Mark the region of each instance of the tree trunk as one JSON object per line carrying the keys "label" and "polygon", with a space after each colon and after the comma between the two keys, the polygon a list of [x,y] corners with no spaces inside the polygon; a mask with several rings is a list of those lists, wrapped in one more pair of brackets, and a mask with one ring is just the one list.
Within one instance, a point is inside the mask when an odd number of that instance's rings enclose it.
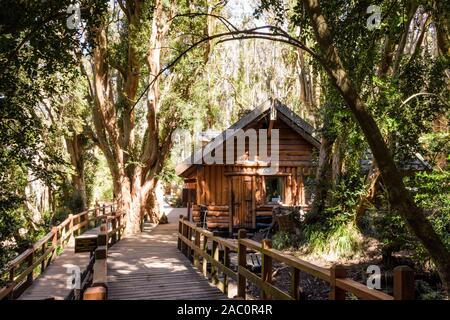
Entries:
{"label": "tree trunk", "polygon": [[71,182],[75,195],[75,199],[79,200],[81,207],[81,211],[87,208],[87,199],[85,177],[84,156],[83,141],[83,136],[78,134],[74,134],[74,136],[65,138],[66,145],[70,158],[71,164],[74,168],[75,172],[71,177]]}
{"label": "tree trunk", "polygon": [[417,39],[411,46],[411,53],[410,62],[416,58],[419,53],[426,33],[428,26],[429,15],[426,13],[424,13],[421,18],[420,29]]}
{"label": "tree trunk", "polygon": [[396,75],[400,66],[400,64],[402,57],[403,56],[406,44],[408,35],[409,27],[418,7],[418,5],[416,1],[411,1],[409,4],[410,6],[408,11],[408,15],[407,20],[405,24],[403,33],[399,44],[396,53],[394,61],[393,70],[394,77]]}
{"label": "tree trunk", "polygon": [[145,204],[146,210],[145,209],[146,216],[146,220],[152,223],[159,223],[161,215],[160,208],[156,193],[156,185],[155,183],[155,188],[151,189],[149,192],[147,196],[147,200]]}
{"label": "tree trunk", "polygon": [[[156,75],[161,71],[161,53],[162,41],[169,29],[170,23],[163,19],[163,5],[161,0],[157,0],[153,6],[152,26],[149,47],[146,58],[150,76],[148,80],[151,84],[148,90],[147,103],[147,127],[143,139],[142,145],[138,145],[138,141],[135,137],[135,117],[133,112],[139,82],[141,78],[140,70],[144,62],[139,56],[138,50],[134,45],[141,35],[142,21],[142,2],[138,1],[123,2],[119,4],[131,26],[127,30],[130,38],[128,44],[126,66],[111,66],[108,57],[107,21],[101,21],[92,31],[92,40],[94,44],[93,55],[93,80],[89,79],[90,87],[94,102],[93,117],[96,135],[95,141],[101,149],[107,160],[113,180],[113,185],[119,213],[126,213],[127,219],[126,234],[134,234],[141,230],[142,220],[149,209],[151,213],[157,211],[153,207],[157,202],[152,200],[152,191],[155,186],[156,177],[161,171],[171,148],[170,129],[161,134],[157,117],[159,101],[159,80],[154,81]],[[109,79],[113,76],[117,76],[120,81],[117,81],[119,101],[116,102],[114,90]],[[115,73],[110,67],[116,68]],[[137,161],[143,165],[136,165]]]}
{"label": "tree trunk", "polygon": [[448,16],[448,12],[446,8],[445,1],[441,0],[434,0],[433,3],[433,10],[432,12],[434,24],[436,32],[436,38],[437,42],[438,54],[443,55],[450,55],[450,37],[449,39],[450,31],[450,20]]}
{"label": "tree trunk", "polygon": [[315,196],[313,202],[311,211],[305,216],[305,223],[315,223],[321,220],[322,215],[326,205],[326,201],[328,193],[331,188],[332,172],[331,173],[332,161],[332,153],[333,147],[336,137],[328,134],[327,135],[328,121],[325,121],[319,154],[319,161],[316,176]]}
{"label": "tree trunk", "polygon": [[377,72],[378,76],[382,77],[386,75],[392,62],[393,58],[393,54],[394,46],[391,33],[390,35],[389,33],[386,37],[381,55],[380,63],[379,63]]}
{"label": "tree trunk", "polygon": [[348,77],[348,73],[344,68],[338,52],[332,41],[332,37],[318,0],[304,0],[305,8],[312,21],[316,39],[322,51],[323,64],[334,86],[338,89],[360,126],[370,146],[389,194],[389,200],[391,204],[403,217],[410,229],[425,247],[435,263],[443,284],[449,294],[450,292],[450,253],[433,228],[430,222],[426,217],[422,209],[418,207],[404,185],[401,174],[397,168],[386,144],[376,123]]}
{"label": "tree trunk", "polygon": [[362,221],[363,216],[367,209],[371,207],[373,202],[375,199],[378,189],[378,184],[380,180],[380,173],[375,163],[373,163],[370,169],[365,182],[367,189],[366,193],[363,195],[361,195],[355,210],[355,221],[358,226],[360,226]]}

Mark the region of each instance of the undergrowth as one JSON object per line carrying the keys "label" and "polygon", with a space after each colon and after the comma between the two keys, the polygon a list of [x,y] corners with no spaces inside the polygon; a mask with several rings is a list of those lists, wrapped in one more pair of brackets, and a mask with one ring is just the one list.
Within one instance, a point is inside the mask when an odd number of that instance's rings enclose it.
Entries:
{"label": "undergrowth", "polygon": [[280,231],[273,235],[271,239],[272,243],[272,247],[278,250],[280,250],[288,248],[296,247],[298,243],[298,239],[295,234],[290,233],[282,231]]}
{"label": "undergrowth", "polygon": [[301,244],[299,250],[307,254],[310,254],[334,261],[343,258],[352,258],[362,253],[362,243],[363,239],[360,232],[353,222],[349,222],[335,225],[330,228],[324,228],[320,225],[308,225],[304,227],[303,231]]}

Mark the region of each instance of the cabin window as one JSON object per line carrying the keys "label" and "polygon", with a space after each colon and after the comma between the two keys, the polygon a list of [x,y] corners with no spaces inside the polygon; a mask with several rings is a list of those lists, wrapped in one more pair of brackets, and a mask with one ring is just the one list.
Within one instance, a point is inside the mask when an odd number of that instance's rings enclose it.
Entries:
{"label": "cabin window", "polygon": [[265,178],[266,192],[266,202],[269,203],[276,203],[281,202],[284,200],[283,189],[284,182],[282,177],[267,177]]}

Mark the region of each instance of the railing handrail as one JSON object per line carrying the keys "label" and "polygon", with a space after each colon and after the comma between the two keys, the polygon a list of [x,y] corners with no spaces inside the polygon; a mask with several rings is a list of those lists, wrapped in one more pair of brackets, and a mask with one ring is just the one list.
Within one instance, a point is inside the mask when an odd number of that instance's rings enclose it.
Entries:
{"label": "railing handrail", "polygon": [[[80,229],[86,227],[85,231],[90,230],[90,223],[94,221],[94,229],[98,220],[116,221],[118,219],[122,222],[122,217],[126,214],[123,212],[117,216],[114,203],[105,204],[98,204],[93,208],[89,209],[75,215],[71,214],[57,226],[53,226],[50,232],[45,235],[23,252],[10,261],[4,269],[0,271],[0,277],[3,278],[9,273],[9,278],[6,286],[0,287],[0,300],[8,296],[13,297],[15,290],[23,285],[22,281],[27,277],[27,281],[24,291],[33,281],[33,271],[41,264],[41,272],[45,269],[56,256],[56,251],[58,247],[64,248],[68,239],[73,236],[75,232],[80,233]],[[117,228],[117,222],[108,233],[113,234],[122,231],[125,227],[125,220],[124,223],[120,223]],[[25,262],[28,265],[16,275],[16,271],[22,267]],[[94,213],[94,216],[90,217],[89,213]],[[104,214],[108,211],[109,214]]]}
{"label": "railing handrail", "polygon": [[[54,236],[55,232],[54,228],[57,228],[59,230],[68,225],[72,221],[78,217],[85,215],[94,209],[90,209],[82,212],[75,215],[70,215],[58,225],[52,227],[52,230],[49,232],[35,243],[31,245],[28,249],[18,255],[12,260],[11,260],[3,270],[0,270],[0,276],[10,271],[10,269],[16,265],[21,262],[27,257],[27,253],[33,251],[32,248],[36,249],[40,247],[45,240],[49,241],[52,236]],[[102,216],[98,216],[93,219],[88,220],[90,221],[97,220],[102,218]],[[100,207],[104,206],[109,207],[115,204],[104,205],[100,206]]]}
{"label": "railing handrail", "polygon": [[187,220],[183,220],[183,224],[184,224],[188,226],[193,230],[200,233],[202,235],[206,236],[213,241],[215,241],[224,246],[234,251],[238,249],[238,244],[233,242],[229,239],[224,238],[220,237],[214,235],[214,233],[210,231],[197,226],[194,223]]}
{"label": "railing handrail", "polygon": [[[262,291],[262,298],[270,298],[272,294],[282,299],[300,299],[296,288],[289,294],[281,290],[272,284],[271,276],[273,259],[293,268],[293,282],[298,288],[299,271],[303,272],[330,283],[330,299],[345,299],[345,293],[350,292],[360,299],[377,300],[389,300],[412,299],[414,294],[413,279],[413,272],[410,268],[402,266],[394,269],[394,297],[379,290],[369,288],[363,284],[347,277],[345,267],[336,265],[329,269],[318,266],[299,258],[284,253],[271,247],[270,239],[261,243],[246,238],[246,232],[239,232],[239,237],[235,244],[228,239],[215,236],[210,231],[203,229],[188,221],[180,215],[178,236],[179,240],[178,247],[189,259],[192,254],[188,247],[194,251],[194,263],[200,268],[199,257],[203,257],[203,272],[206,277],[206,263],[210,262],[214,280],[218,281],[217,274],[218,270],[224,272],[225,277],[229,276],[238,281],[238,296],[245,299],[245,282],[248,280],[256,284]],[[262,265],[261,278],[246,268],[246,255],[250,250],[261,254]],[[226,265],[220,261],[218,252],[215,252],[220,244],[226,249],[224,260],[229,260],[230,251],[238,253],[238,259],[237,272],[233,272],[230,268],[229,263]],[[207,244],[208,238],[213,244],[211,255],[208,253]],[[200,235],[204,235],[204,241],[202,247],[200,243]],[[219,286],[226,293],[225,283]],[[194,242],[191,237],[195,236]]]}

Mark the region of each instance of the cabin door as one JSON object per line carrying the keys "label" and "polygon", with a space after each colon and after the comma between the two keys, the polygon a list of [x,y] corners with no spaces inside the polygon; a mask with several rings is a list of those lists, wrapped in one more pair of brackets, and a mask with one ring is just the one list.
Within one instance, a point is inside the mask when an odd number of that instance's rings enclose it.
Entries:
{"label": "cabin door", "polygon": [[231,179],[232,192],[231,196],[232,206],[232,220],[233,228],[252,228],[253,222],[252,216],[253,196],[254,194],[252,186],[252,178],[247,176],[232,176]]}

